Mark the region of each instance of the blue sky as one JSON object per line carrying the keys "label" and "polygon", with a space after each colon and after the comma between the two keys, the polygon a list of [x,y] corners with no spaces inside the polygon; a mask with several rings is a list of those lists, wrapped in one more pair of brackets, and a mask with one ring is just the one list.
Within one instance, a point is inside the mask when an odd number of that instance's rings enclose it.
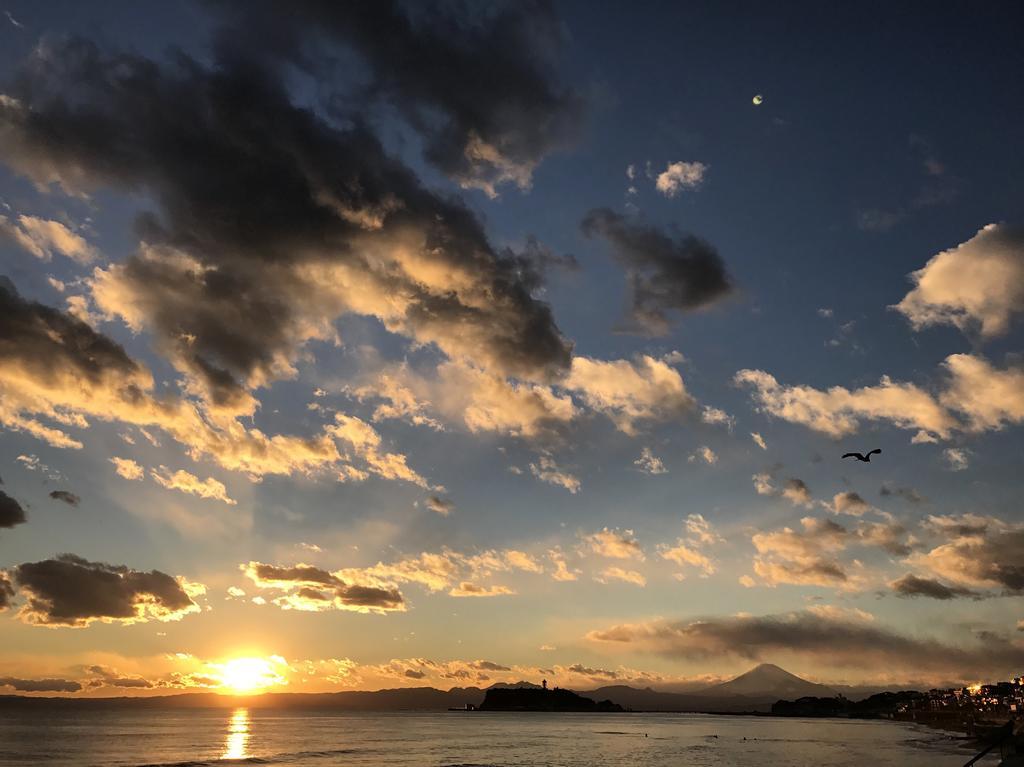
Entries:
{"label": "blue sky", "polygon": [[[479,8],[398,5],[382,25],[309,1],[290,13],[271,2],[243,15],[233,3],[86,5],[12,2],[1,25],[0,272],[8,278],[0,379],[0,490],[9,504],[0,538],[4,590],[0,677],[65,679],[96,695],[141,678],[137,691],[201,687],[229,657],[268,657],[269,686],[311,689],[490,682],[551,672],[577,688],[613,680],[668,686],[729,674],[766,659],[821,681],[946,682],[1017,673],[1023,661],[1020,488],[1024,282],[1022,99],[1021,11],[1011,3],[933,8],[792,4],[782,11],[739,4],[533,4]],[[839,456],[877,447],[884,452],[866,464]]]}

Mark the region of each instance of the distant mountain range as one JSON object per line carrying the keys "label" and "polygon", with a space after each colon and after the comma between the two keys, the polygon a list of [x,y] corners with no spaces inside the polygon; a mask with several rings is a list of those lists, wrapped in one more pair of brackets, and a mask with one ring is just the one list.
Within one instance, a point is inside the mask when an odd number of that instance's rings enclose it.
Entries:
{"label": "distant mountain range", "polygon": [[[537,689],[538,685],[524,681],[517,683],[499,683],[486,688],[458,687],[445,691],[429,687],[326,693],[270,693],[254,696],[223,695],[214,693],[186,693],[164,696],[104,698],[47,698],[11,695],[0,697],[0,708],[53,706],[65,708],[122,707],[146,708],[169,707],[234,707],[387,711],[412,710],[441,710],[482,705],[488,689],[524,688]],[[807,681],[772,664],[763,664],[729,681],[686,692],[669,692],[618,685],[579,691],[596,700],[609,700],[627,709],[638,711],[684,712],[768,712],[777,700],[807,697],[834,697],[840,692],[850,698],[854,688],[834,688]],[[863,688],[864,696],[879,690]]]}

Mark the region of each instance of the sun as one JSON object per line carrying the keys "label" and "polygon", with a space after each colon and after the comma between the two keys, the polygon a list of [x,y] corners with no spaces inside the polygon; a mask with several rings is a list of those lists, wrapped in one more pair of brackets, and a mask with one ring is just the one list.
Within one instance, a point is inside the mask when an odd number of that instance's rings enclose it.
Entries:
{"label": "sun", "polygon": [[233,692],[239,694],[259,692],[271,686],[287,682],[280,672],[280,662],[275,658],[266,658],[244,657],[228,660],[220,667],[219,672],[222,687],[229,689]]}

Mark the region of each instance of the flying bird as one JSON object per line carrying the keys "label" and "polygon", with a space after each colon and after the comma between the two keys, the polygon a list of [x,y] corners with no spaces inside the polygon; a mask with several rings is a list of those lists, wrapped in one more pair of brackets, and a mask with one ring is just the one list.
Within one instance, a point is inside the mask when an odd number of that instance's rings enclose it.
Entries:
{"label": "flying bird", "polygon": [[882,449],[873,449],[865,455],[858,452],[851,452],[847,453],[842,456],[843,459],[850,457],[856,458],[858,461],[865,462],[870,462],[870,457],[874,454],[882,454]]}

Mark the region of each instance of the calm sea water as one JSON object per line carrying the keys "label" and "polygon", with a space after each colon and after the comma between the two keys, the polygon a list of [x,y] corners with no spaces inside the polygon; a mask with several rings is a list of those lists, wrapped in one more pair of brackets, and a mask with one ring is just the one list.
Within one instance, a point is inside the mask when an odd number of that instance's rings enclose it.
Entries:
{"label": "calm sea water", "polygon": [[195,710],[134,712],[0,713],[0,765],[90,765],[113,767],[148,765],[196,767],[207,765],[260,764],[285,766],[376,765],[476,766],[505,765],[583,767],[621,766],[716,765],[851,767],[855,765],[927,767],[961,766],[972,754],[941,733],[916,726],[877,721],[810,720],[659,714],[370,713],[235,711]]}

